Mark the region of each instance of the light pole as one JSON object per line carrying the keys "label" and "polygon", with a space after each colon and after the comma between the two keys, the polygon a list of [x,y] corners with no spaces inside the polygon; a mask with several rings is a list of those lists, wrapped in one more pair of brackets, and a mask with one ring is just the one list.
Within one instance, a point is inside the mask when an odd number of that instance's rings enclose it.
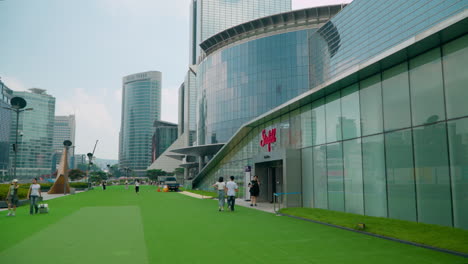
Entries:
{"label": "light pole", "polygon": [[91,153],[87,153],[88,159],[88,167],[86,175],[87,176],[88,184],[88,188],[92,187],[90,185],[89,172],[90,168],[93,163],[92,162],[93,154]]}
{"label": "light pole", "polygon": [[19,124],[19,115],[21,112],[34,110],[31,108],[22,109],[26,107],[27,103],[25,99],[21,97],[13,97],[10,102],[11,102],[11,108],[5,107],[3,107],[3,108],[16,112],[16,128],[15,143],[13,146],[14,154],[15,154],[14,158],[13,177],[15,180],[16,178],[17,156],[18,149],[18,144]]}

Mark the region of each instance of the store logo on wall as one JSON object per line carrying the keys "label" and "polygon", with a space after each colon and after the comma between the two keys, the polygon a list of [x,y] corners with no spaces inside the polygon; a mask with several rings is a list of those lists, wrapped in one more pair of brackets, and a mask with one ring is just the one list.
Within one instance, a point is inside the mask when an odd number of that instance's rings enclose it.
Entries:
{"label": "store logo on wall", "polygon": [[266,145],[268,145],[268,152],[271,152],[271,143],[275,143],[277,141],[276,134],[276,128],[269,130],[267,134],[267,131],[264,129],[262,132],[262,138],[260,141],[260,146],[263,147]]}

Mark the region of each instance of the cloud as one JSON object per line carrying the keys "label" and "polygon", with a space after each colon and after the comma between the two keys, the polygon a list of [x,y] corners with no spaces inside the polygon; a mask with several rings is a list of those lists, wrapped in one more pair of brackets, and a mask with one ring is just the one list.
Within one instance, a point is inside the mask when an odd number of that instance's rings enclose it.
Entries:
{"label": "cloud", "polygon": [[169,1],[151,0],[100,0],[101,5],[106,11],[115,16],[123,17],[153,17],[156,15],[161,16],[166,16],[171,18],[171,19],[184,17],[188,17],[189,10],[190,0],[173,0]]}
{"label": "cloud", "polygon": [[118,147],[119,119],[113,118],[111,113],[109,104],[105,104],[107,96],[106,94],[99,95],[89,94],[83,89],[75,89],[73,92],[72,101],[57,98],[56,103],[56,115],[63,115],[76,114],[76,136],[74,144],[76,145],[76,153],[86,153],[92,151],[96,140],[100,140],[95,153],[97,157],[104,158],[117,159]]}
{"label": "cloud", "polygon": [[161,111],[162,111],[161,120],[176,123],[178,122],[178,88],[172,87],[170,88],[163,88],[162,90]]}
{"label": "cloud", "polygon": [[27,89],[25,84],[20,80],[14,77],[3,75],[1,76],[0,76],[3,83],[9,88],[15,91],[26,91]]}

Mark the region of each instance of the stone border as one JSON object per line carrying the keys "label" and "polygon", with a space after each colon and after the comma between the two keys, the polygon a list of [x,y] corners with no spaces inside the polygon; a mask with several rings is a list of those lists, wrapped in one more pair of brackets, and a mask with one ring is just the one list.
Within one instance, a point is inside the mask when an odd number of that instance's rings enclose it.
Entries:
{"label": "stone border", "polygon": [[462,257],[468,258],[468,254],[464,253],[436,247],[431,246],[399,239],[385,236],[367,232],[354,229],[336,225],[322,222],[314,220],[296,216],[280,213],[278,213],[278,215],[285,216],[314,223],[320,224],[341,229],[358,233],[375,237],[379,238],[393,241],[405,244],[424,248],[444,253],[446,253]]}
{"label": "stone border", "polygon": [[200,199],[213,199],[213,197],[209,196],[205,196],[198,194],[190,192],[184,191],[179,191],[178,193],[186,195],[192,197]]}

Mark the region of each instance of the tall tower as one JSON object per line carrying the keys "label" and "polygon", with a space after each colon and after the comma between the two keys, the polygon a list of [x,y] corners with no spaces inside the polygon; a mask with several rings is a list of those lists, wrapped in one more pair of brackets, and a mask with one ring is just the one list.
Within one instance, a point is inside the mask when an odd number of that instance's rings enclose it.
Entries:
{"label": "tall tower", "polygon": [[[68,140],[75,144],[75,130],[76,124],[75,119],[75,115],[71,115],[67,116],[55,116],[54,128],[53,147],[54,153],[52,166],[54,172],[56,167],[54,165],[60,162],[60,158],[64,148],[62,143],[66,140]],[[74,159],[74,147],[70,147],[69,152],[69,164],[70,168],[75,168]]]}
{"label": "tall tower", "polygon": [[192,0],[190,7],[190,17],[189,40],[190,44],[189,51],[189,64],[198,64],[197,60],[201,54],[201,50],[199,44],[210,37],[224,30],[251,20],[279,13],[286,12],[291,10],[291,0],[238,0],[234,1],[218,0]]}
{"label": "tall tower", "polygon": [[161,82],[162,74],[158,71],[148,71],[134,74],[123,77],[122,108],[120,137],[119,148],[119,163],[121,167],[128,167],[137,176],[145,176],[147,167],[151,164],[152,154],[152,138],[154,131],[153,125],[155,120],[160,120],[161,112]]}
{"label": "tall tower", "polygon": [[13,91],[10,89],[0,80],[0,142],[0,179],[4,179],[7,174],[10,167],[9,158],[9,153],[11,149],[10,140],[11,126],[12,118],[12,114],[10,110],[6,109],[11,107],[10,102],[12,95]]}
{"label": "tall tower", "polygon": [[189,14],[190,19],[189,32],[189,68],[186,74],[183,89],[183,94],[184,116],[179,119],[179,123],[184,129],[179,132],[185,138],[186,146],[189,146],[201,144],[196,130],[197,124],[197,119],[204,118],[197,115],[199,100],[203,100],[202,95],[199,94],[197,78],[197,66],[204,55],[202,50],[199,45],[205,40],[218,33],[231,27],[259,18],[279,13],[287,12],[291,10],[291,0],[238,0],[234,1],[218,0],[192,0],[190,5]]}
{"label": "tall tower", "polygon": [[[26,100],[28,108],[33,108],[33,111],[25,111],[20,114],[18,126],[20,132],[20,136],[18,141],[17,164],[17,178],[22,179],[30,179],[50,174],[53,152],[54,119],[55,113],[55,98],[47,93],[45,89],[33,88],[28,91],[13,92],[13,96],[23,97]],[[12,117],[11,135],[16,135],[16,119]],[[11,150],[10,155],[11,164],[13,164],[12,160],[14,156],[13,150]],[[13,141],[15,137],[11,137],[10,140]]]}

